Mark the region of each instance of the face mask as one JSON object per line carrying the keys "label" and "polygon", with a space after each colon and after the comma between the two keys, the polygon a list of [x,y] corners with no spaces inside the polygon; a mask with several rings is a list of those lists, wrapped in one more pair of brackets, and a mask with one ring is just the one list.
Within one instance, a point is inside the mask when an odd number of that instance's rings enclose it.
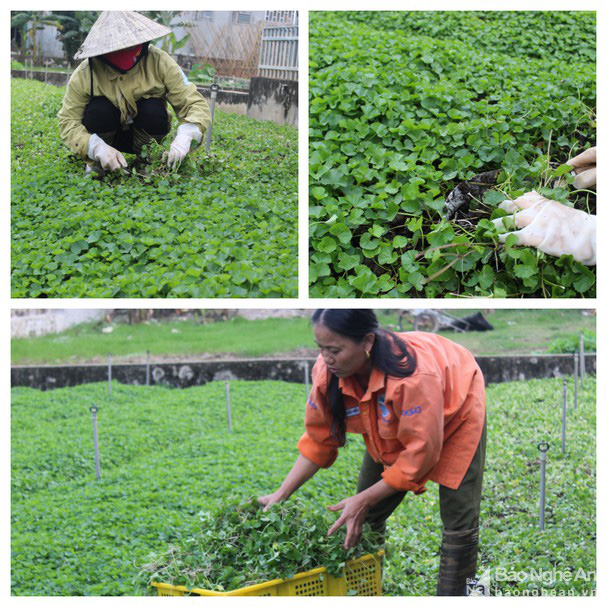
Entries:
{"label": "face mask", "polygon": [[111,65],[124,72],[129,70],[134,67],[141,57],[143,46],[144,45],[140,44],[138,45],[103,55],[103,58]]}

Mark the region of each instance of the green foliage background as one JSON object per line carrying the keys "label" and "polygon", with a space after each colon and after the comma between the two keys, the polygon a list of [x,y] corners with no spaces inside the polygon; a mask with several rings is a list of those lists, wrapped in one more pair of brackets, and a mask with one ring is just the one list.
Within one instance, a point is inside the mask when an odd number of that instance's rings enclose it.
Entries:
{"label": "green foliage background", "polygon": [[[199,515],[223,504],[228,496],[242,499],[275,491],[297,457],[296,443],[303,430],[305,391],[302,385],[277,382],[230,382],[234,432],[227,432],[223,381],[185,390],[120,385],[114,381],[110,399],[104,383],[41,392],[24,387],[12,390],[11,429],[11,587],[13,595],[121,595],[142,594],[137,568],[149,561],[150,554],[194,535],[199,527]],[[560,454],[561,379],[507,383],[488,386],[488,443],[482,509],[479,572],[498,566],[525,572],[538,568],[592,572],[595,567],[595,414],[596,382],[587,376],[576,412],[570,404],[566,456]],[[437,485],[430,483],[424,496],[407,496],[389,521],[383,592],[390,595],[431,595],[435,592],[441,531]],[[364,447],[360,436],[353,436],[331,469],[320,472],[297,493],[305,507],[315,511],[353,494]],[[538,531],[539,468],[537,443],[544,439],[552,444],[548,455],[546,531]],[[90,406],[93,402],[100,407],[98,416],[102,479],[95,481]],[[580,594],[594,590],[595,583],[579,580],[574,583],[542,584],[540,590]],[[538,591],[537,583],[501,583],[494,592]],[[569,377],[570,402],[574,387]]]}
{"label": "green foliage background", "polygon": [[[115,323],[111,333],[103,332],[108,324],[101,322],[80,324],[55,334],[11,339],[11,361],[12,365],[95,363],[105,364],[109,352],[114,362],[146,362],[148,350],[152,361],[183,359],[195,360],[203,357],[229,355],[239,357],[282,355],[286,358],[316,357],[318,352],[308,318],[270,318],[251,321],[238,317],[231,320],[201,325],[198,321],[166,321],[137,324]],[[582,310],[566,309],[517,309],[492,310],[486,317],[494,327],[494,331],[457,333],[444,330],[440,334],[464,346],[476,355],[528,355],[545,354],[552,345],[563,343],[563,329],[585,331],[586,351],[590,352],[596,341],[596,318]],[[384,309],[376,311],[381,328],[399,331],[399,311]],[[486,314],[486,310],[442,310],[456,317],[463,317],[479,312]],[[566,335],[567,348],[579,346],[579,334]],[[402,331],[413,330],[413,325],[402,322]]]}
{"label": "green foliage background", "polygon": [[310,25],[310,281],[312,297],[492,296],[499,297],[594,297],[595,271],[566,256],[552,258],[534,249],[514,247],[514,236],[504,245],[499,244],[495,227],[489,220],[505,213],[496,207],[504,195],[489,195],[483,200],[485,217],[474,224],[450,224],[440,215],[446,195],[462,181],[484,171],[501,169],[499,188],[512,199],[532,187],[563,202],[588,208],[587,200],[564,187],[546,188],[552,169],[595,142],[595,13],[501,12],[364,12],[311,12]]}
{"label": "green foliage background", "polygon": [[57,117],[65,89],[34,81],[12,80],[12,297],[295,297],[297,293],[297,133],[293,127],[252,120],[243,116],[216,112],[210,159],[200,150],[191,152],[179,172],[139,169],[139,174],[110,175],[99,181],[84,177],[84,163],[69,152],[59,139]]}
{"label": "green foliage background", "polygon": [[[565,353],[572,354],[577,352],[581,352],[580,341],[580,337],[579,333],[570,333],[554,339],[549,343],[547,350],[550,353]],[[588,330],[583,330],[584,340],[584,352],[596,352],[596,332]]]}

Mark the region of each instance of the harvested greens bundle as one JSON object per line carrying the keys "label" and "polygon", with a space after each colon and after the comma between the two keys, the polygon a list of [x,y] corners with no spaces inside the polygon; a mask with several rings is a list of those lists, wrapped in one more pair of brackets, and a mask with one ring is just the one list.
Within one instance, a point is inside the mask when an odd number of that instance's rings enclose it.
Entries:
{"label": "harvested greens bundle", "polygon": [[329,573],[335,576],[343,576],[345,562],[381,549],[379,536],[366,525],[360,543],[354,548],[347,550],[343,547],[344,533],[342,529],[327,538],[327,531],[335,518],[326,512],[305,510],[299,500],[274,505],[265,513],[255,499],[244,503],[232,501],[214,513],[201,513],[201,525],[200,532],[159,554],[150,554],[150,562],[141,567],[140,579],[147,584],[153,581],[217,591],[228,591],[266,581],[289,578],[297,573],[320,567],[326,567]]}

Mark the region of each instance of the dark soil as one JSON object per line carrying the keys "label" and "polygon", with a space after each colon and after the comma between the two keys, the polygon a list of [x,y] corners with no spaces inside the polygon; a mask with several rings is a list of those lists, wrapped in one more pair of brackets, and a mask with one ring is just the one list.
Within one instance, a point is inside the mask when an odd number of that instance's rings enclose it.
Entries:
{"label": "dark soil", "polygon": [[470,180],[460,183],[448,196],[445,202],[445,207],[447,211],[446,219],[450,220],[457,219],[461,217],[466,218],[466,215],[470,213],[470,203],[473,199],[482,200],[484,193],[496,185],[499,173],[499,169],[482,173],[477,175]]}
{"label": "dark soil", "polygon": [[[492,209],[488,207],[483,207],[482,201],[484,194],[496,185],[500,170],[494,170],[481,173],[469,180],[461,183],[448,195],[445,202],[446,218],[456,224],[466,228],[474,228],[480,219],[490,217]],[[596,192],[580,192],[573,200],[575,207],[596,215]],[[557,164],[552,168],[556,168]]]}

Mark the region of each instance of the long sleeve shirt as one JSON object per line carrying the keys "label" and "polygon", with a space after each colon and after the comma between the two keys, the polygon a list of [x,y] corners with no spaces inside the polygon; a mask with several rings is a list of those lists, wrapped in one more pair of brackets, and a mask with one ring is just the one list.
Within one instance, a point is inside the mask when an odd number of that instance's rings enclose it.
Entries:
{"label": "long sleeve shirt", "polygon": [[207,102],[197,90],[194,84],[188,82],[187,78],[177,63],[165,52],[153,46],[149,46],[148,54],[124,75],[96,58],[85,60],[76,68],[69,81],[62,106],[58,114],[61,140],[74,152],[86,160],[90,134],[82,123],[86,106],[93,96],[104,96],[116,107],[120,110],[122,128],[127,129],[137,113],[137,101],[142,98],[158,98],[170,104],[174,110],[180,123],[191,123],[197,125],[203,134],[211,121],[210,110]]}
{"label": "long sleeve shirt", "polygon": [[[428,479],[452,489],[457,489],[467,471],[480,440],[485,418],[485,388],[482,373],[471,353],[461,346],[438,335],[420,332],[398,333],[416,357],[417,367],[411,376],[404,378],[387,376],[374,366],[367,389],[363,391],[354,376],[338,379],[346,411],[346,431],[363,435],[366,446],[373,459],[384,464],[383,480],[394,489],[423,493]],[[331,417],[327,393],[331,375],[320,355],[312,371],[313,385],[306,407],[305,431],[298,444],[300,453],[321,467],[330,467],[338,455],[338,443],[330,433]]]}

